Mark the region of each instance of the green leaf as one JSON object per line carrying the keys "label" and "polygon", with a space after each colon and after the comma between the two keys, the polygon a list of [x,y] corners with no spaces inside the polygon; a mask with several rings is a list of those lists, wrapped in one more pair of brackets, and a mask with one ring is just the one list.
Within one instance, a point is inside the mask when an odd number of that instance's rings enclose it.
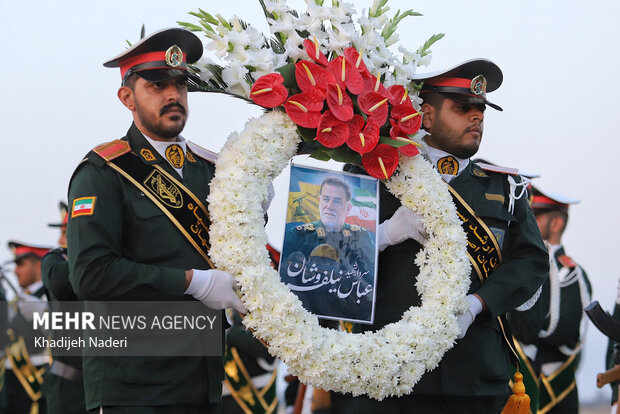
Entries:
{"label": "green leaf", "polygon": [[394,33],[399,23],[405,18],[409,16],[422,16],[422,14],[409,9],[402,14],[400,14],[400,10],[398,10],[395,16],[387,22],[382,31],[382,37],[387,41]]}
{"label": "green leaf", "polygon": [[198,31],[202,31],[202,27],[191,23],[179,21],[177,21],[177,24],[186,29],[194,32]]}
{"label": "green leaf", "polygon": [[433,44],[444,37],[446,35],[443,33],[438,33],[440,34],[435,34],[430,37],[424,44],[424,45],[417,50],[417,53],[422,57],[423,57],[431,53],[430,48]]}
{"label": "green leaf", "polygon": [[314,142],[318,144],[318,141],[315,141],[316,135],[316,129],[305,128],[303,127],[298,126],[298,131],[304,142]]}
{"label": "green leaf", "polygon": [[284,86],[290,89],[293,88],[297,88],[297,84],[295,78],[295,64],[291,63],[276,69],[274,70],[279,73],[283,76],[284,80]]}
{"label": "green leaf", "polygon": [[353,164],[361,164],[361,156],[357,153],[349,148],[345,143],[341,146],[333,149],[330,149],[328,153],[330,154],[332,159],[336,161]]}
{"label": "green leaf", "polygon": [[331,156],[326,153],[325,153],[323,149],[318,149],[310,154],[310,157],[316,159],[323,161],[329,161],[331,158]]}

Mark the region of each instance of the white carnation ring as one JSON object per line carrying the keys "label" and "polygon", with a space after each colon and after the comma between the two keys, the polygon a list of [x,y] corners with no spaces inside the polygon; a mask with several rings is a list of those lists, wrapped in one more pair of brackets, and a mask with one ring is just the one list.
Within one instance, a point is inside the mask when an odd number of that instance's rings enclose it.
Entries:
{"label": "white carnation ring", "polygon": [[297,375],[301,381],[323,389],[366,395],[379,400],[391,395],[399,396],[409,393],[425,372],[436,367],[446,351],[452,347],[458,333],[455,314],[466,309],[465,298],[469,285],[470,267],[466,252],[466,238],[445,182],[422,156],[401,158],[398,170],[385,184],[402,204],[423,215],[429,238],[415,260],[420,269],[419,275],[413,280],[422,300],[421,306],[408,308],[399,322],[390,324],[375,332],[352,334],[320,327],[316,317],[305,310],[297,297],[281,282],[277,271],[273,269],[265,246],[267,241],[261,204],[267,197],[269,183],[280,173],[295,154],[300,141],[295,124],[283,112],[275,110],[248,121],[242,134],[232,133],[219,155],[208,201],[211,220],[210,239],[210,256],[217,268],[231,272],[241,285],[242,299],[249,312],[243,323],[268,345],[270,353],[284,361],[292,374]]}

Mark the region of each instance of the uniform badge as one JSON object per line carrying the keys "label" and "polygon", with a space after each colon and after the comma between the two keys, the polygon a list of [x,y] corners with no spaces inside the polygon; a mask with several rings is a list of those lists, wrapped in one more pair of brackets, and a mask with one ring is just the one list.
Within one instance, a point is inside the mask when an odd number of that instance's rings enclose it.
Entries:
{"label": "uniform badge", "polygon": [[484,171],[480,169],[474,168],[473,170],[473,174],[478,177],[488,177],[488,176]]}
{"label": "uniform badge", "polygon": [[187,151],[185,155],[187,160],[192,163],[196,163],[196,159],[194,157],[191,152]]}
{"label": "uniform badge", "polygon": [[181,65],[183,61],[183,53],[181,49],[177,45],[173,45],[166,50],[165,55],[165,61],[167,66],[173,67],[177,67]]}
{"label": "uniform badge", "polygon": [[504,239],[505,234],[505,230],[498,228],[493,227],[489,227],[489,228],[495,237],[497,241],[500,248],[502,247]]}
{"label": "uniform badge", "polygon": [[93,215],[95,206],[96,196],[90,197],[83,197],[74,199],[72,209],[71,217],[74,218],[80,216],[84,216]]}
{"label": "uniform badge", "polygon": [[156,159],[152,152],[148,149],[144,148],[140,151],[141,156],[147,161],[153,161]]}
{"label": "uniform badge", "polygon": [[472,79],[470,86],[470,91],[475,95],[484,97],[486,94],[487,85],[487,81],[485,77],[482,75],[478,75]]}
{"label": "uniform badge", "polygon": [[317,235],[322,238],[325,237],[325,231],[322,227],[318,227],[320,228],[317,228]]}
{"label": "uniform badge", "polygon": [[447,156],[438,160],[437,165],[438,169],[441,174],[453,175],[457,175],[459,170],[459,164],[457,160],[452,156]]}
{"label": "uniform badge", "polygon": [[150,189],[155,196],[163,203],[168,206],[174,208],[179,208],[184,205],[183,196],[179,188],[163,174],[156,170],[155,170],[144,180],[143,184]]}
{"label": "uniform badge", "polygon": [[185,157],[182,148],[178,144],[174,144],[167,147],[165,152],[166,158],[174,168],[182,168],[184,164]]}
{"label": "uniform badge", "polygon": [[343,233],[342,231],[344,237],[350,237],[351,235],[350,231],[346,229],[344,231],[343,229]]}

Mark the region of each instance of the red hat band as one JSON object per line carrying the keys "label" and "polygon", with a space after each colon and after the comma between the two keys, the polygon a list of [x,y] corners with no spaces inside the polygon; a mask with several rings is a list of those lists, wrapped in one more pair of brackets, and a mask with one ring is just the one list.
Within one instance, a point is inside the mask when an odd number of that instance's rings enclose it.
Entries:
{"label": "red hat band", "polygon": [[485,98],[486,96],[487,82],[483,75],[478,75],[472,79],[451,77],[443,77],[426,80],[424,85],[432,86],[436,88],[441,88],[443,92],[447,92],[458,93],[476,97],[480,97]]}
{"label": "red hat band", "polygon": [[532,209],[537,210],[559,210],[568,211],[568,204],[562,203],[550,198],[543,195],[534,195],[531,205]]}
{"label": "red hat band", "polygon": [[28,255],[34,255],[41,258],[50,250],[46,248],[40,248],[29,246],[16,246],[14,249],[14,254],[16,258],[24,257]]}
{"label": "red hat band", "polygon": [[174,45],[164,51],[149,52],[130,57],[118,63],[121,71],[121,76],[124,80],[128,70],[132,69],[132,73],[142,70],[151,69],[178,69],[187,71],[186,56],[178,46]]}

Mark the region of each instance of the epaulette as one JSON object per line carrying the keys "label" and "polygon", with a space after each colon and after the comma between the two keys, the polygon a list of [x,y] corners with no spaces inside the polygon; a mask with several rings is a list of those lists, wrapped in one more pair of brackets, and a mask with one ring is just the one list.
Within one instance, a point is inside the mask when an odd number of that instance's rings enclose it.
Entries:
{"label": "epaulette", "polygon": [[478,163],[474,163],[477,165],[482,169],[486,171],[494,172],[512,175],[518,175],[519,171],[518,169],[514,168],[498,166],[490,164],[477,162]]}
{"label": "epaulette", "polygon": [[218,154],[202,147],[196,144],[191,141],[187,140],[187,147],[196,155],[214,164],[217,162]]}
{"label": "epaulette", "polygon": [[558,262],[559,262],[565,267],[572,268],[577,267],[577,265],[570,257],[566,255],[563,255],[558,257]]}
{"label": "epaulette", "polygon": [[350,230],[353,231],[367,231],[367,229],[358,225],[356,225],[350,224],[349,227]]}
{"label": "epaulette", "polygon": [[316,228],[314,224],[315,223],[305,223],[307,224],[302,224],[295,227],[296,230],[299,231],[314,231]]}
{"label": "epaulette", "polygon": [[100,145],[91,150],[98,155],[106,161],[110,161],[114,159],[131,151],[131,148],[128,142],[118,139]]}

